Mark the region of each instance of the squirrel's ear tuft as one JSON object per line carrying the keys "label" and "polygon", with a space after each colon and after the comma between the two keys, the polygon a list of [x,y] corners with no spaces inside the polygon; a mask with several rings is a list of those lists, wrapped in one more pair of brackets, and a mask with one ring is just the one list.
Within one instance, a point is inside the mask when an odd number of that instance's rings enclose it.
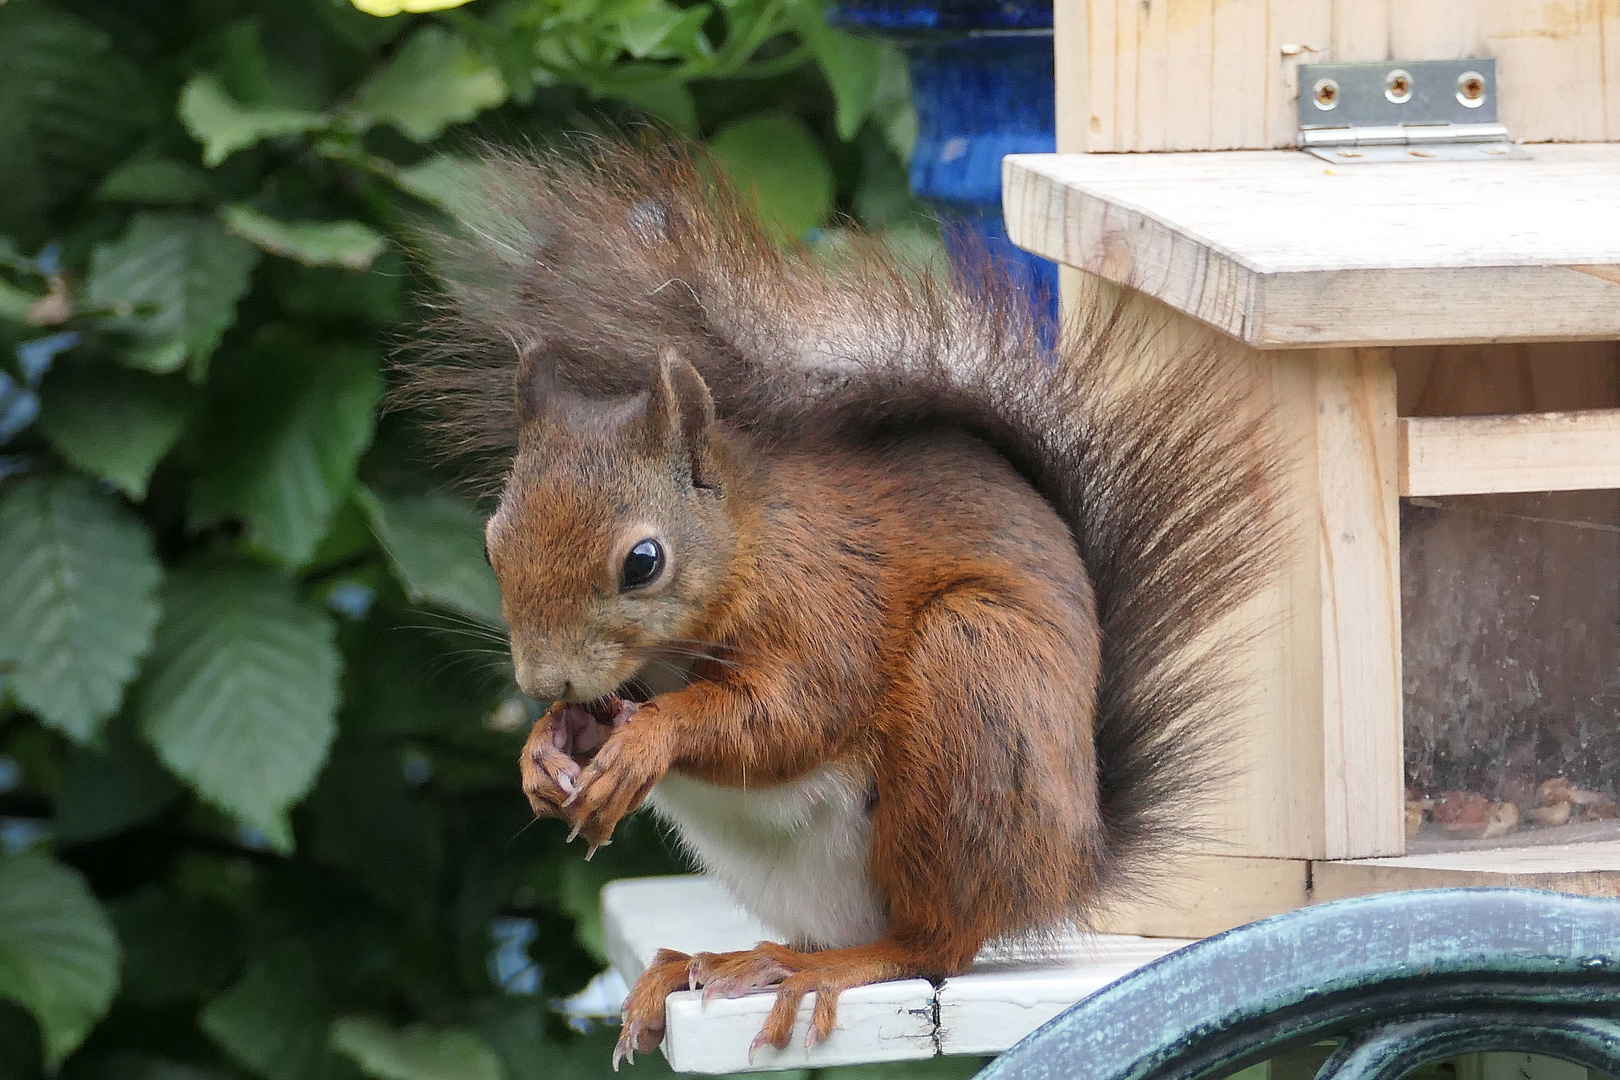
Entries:
{"label": "squirrel's ear tuft", "polygon": [[713,453],[712,431],[715,420],[714,403],[708,387],[694,366],[672,350],[664,350],[656,367],[646,409],[647,434],[652,448],[659,453],[684,453],[689,464],[693,486],[720,492],[721,484]]}
{"label": "squirrel's ear tuft", "polygon": [[538,345],[530,344],[520,351],[514,386],[516,412],[520,428],[526,428],[541,419],[550,412],[556,391],[557,377],[557,365],[556,358],[543,352]]}

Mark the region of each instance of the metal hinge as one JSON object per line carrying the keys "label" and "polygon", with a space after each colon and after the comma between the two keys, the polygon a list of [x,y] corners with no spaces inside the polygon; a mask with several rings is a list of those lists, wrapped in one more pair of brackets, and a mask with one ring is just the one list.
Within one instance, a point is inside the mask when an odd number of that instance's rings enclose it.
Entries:
{"label": "metal hinge", "polygon": [[1406,61],[1301,65],[1298,70],[1299,147],[1326,160],[1341,163],[1382,161],[1500,159],[1527,156],[1509,138],[1507,130],[1497,119],[1497,81],[1495,60],[1489,57],[1449,61]]}

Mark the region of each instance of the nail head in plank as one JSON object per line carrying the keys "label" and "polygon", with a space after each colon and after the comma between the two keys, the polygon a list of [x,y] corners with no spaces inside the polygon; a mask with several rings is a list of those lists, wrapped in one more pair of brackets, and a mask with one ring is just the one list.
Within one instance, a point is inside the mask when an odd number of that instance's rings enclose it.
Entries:
{"label": "nail head in plank", "polygon": [[1455,417],[1409,417],[1400,419],[1400,488],[1402,496],[1425,496],[1620,488],[1620,409],[1595,409],[1578,411]]}
{"label": "nail head in plank", "polygon": [[1620,144],[1538,145],[1529,160],[1478,163],[1433,161],[1336,167],[1294,150],[1162,154],[1012,155],[1004,160],[1004,206],[1010,238],[1028,250],[1139,290],[1259,348],[1620,338],[1620,149]]}

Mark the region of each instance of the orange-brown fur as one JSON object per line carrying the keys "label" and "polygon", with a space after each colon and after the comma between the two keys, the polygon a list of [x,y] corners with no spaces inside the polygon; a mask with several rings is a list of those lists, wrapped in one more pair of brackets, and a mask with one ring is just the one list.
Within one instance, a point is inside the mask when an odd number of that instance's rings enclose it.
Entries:
{"label": "orange-brown fur", "polygon": [[[1082,919],[1106,890],[1141,882],[1198,818],[1188,801],[1216,774],[1224,696],[1208,655],[1185,647],[1255,589],[1271,560],[1270,449],[1240,417],[1234,388],[1208,357],[1191,356],[1176,379],[1130,369],[1149,331],[1105,310],[1067,328],[1064,351],[1043,349],[1024,298],[989,266],[949,284],[911,274],[871,242],[856,242],[836,268],[774,245],[708,167],[678,149],[602,143],[577,164],[559,156],[506,163],[492,194],[522,240],[492,253],[474,287],[453,285],[438,343],[414,369],[414,400],[438,408],[456,445],[491,452],[515,441],[500,505],[486,530],[522,687],[540,699],[603,700],[673,670],[684,684],[653,696],[583,764],[553,745],[561,704],[538,724],[520,765],[534,810],[565,817],[595,845],[670,771],[722,786],[770,788],[834,763],[871,780],[869,870],[887,926],[878,940],[839,949],[768,947],[724,956],[665,954],[640,978],[627,1004],[622,1052],[657,1045],[666,993],[691,984],[728,994],[775,985],[779,999],[759,1039],[784,1047],[803,994],[818,993],[809,1039],[831,1032],[839,991],[871,980],[960,973],[988,940]],[[625,552],[644,536],[660,537],[671,559],[656,585],[620,594],[617,576]]]}

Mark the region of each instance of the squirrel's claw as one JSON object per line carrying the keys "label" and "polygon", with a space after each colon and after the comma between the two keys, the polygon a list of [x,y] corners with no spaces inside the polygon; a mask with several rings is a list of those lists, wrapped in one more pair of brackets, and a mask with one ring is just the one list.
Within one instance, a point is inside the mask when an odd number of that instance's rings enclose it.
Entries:
{"label": "squirrel's claw", "polygon": [[609,840],[618,823],[641,805],[653,786],[663,778],[669,767],[667,744],[655,728],[629,723],[611,738],[580,775],[576,793],[563,804],[571,813],[577,831],[598,847]]}
{"label": "squirrel's claw", "polygon": [[651,1053],[663,1039],[665,1027],[665,1003],[669,994],[683,988],[688,976],[690,958],[685,954],[669,950],[660,950],[651,964],[636,981],[623,1006],[623,1026],[613,1054],[613,1065],[616,1070],[620,1061],[634,1061],[634,1053]]}
{"label": "squirrel's claw", "polygon": [[616,1044],[612,1057],[612,1068],[614,1072],[618,1072],[621,1061],[634,1064],[635,1041],[640,1034],[643,1025],[640,1020],[631,1020],[626,1023]]}

